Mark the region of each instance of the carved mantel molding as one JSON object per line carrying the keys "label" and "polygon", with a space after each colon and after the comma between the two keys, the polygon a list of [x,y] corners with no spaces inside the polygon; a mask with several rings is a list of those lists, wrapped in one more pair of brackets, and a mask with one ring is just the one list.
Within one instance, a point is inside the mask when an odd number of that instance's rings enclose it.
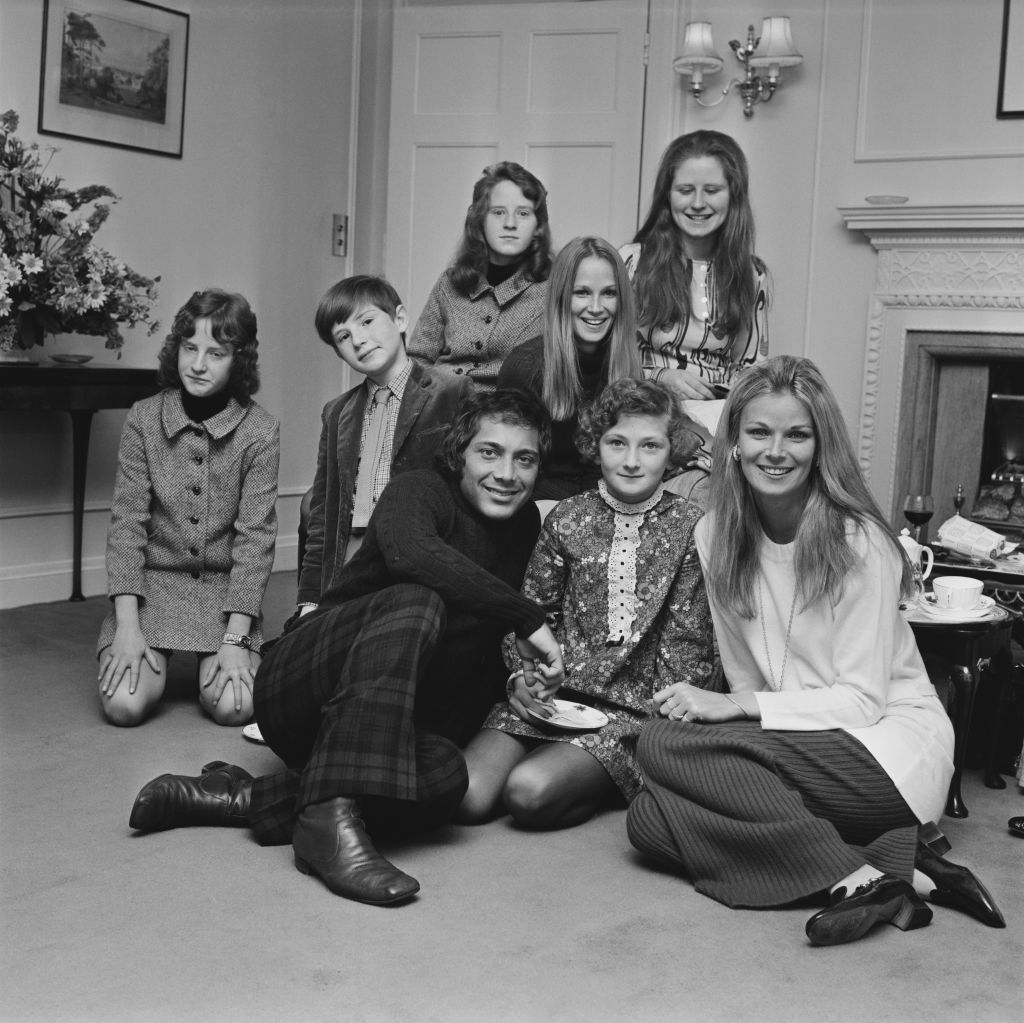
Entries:
{"label": "carved mantel molding", "polygon": [[895,433],[899,422],[898,398],[902,382],[904,345],[908,329],[937,329],[932,311],[948,310],[957,323],[949,329],[1024,333],[1024,205],[976,205],[936,206],[860,206],[839,208],[847,229],[863,233],[877,253],[875,286],[871,297],[866,346],[859,440],[859,462],[868,479],[888,480],[891,498],[895,458],[875,449],[881,420]]}

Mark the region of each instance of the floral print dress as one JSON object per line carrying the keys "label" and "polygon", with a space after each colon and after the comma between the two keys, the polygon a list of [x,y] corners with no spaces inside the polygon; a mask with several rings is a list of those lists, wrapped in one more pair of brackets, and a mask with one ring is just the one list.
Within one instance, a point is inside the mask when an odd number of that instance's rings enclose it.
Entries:
{"label": "floral print dress", "polygon": [[[599,489],[564,499],[548,515],[527,569],[522,591],[542,608],[562,649],[567,679],[556,696],[594,706],[608,716],[609,723],[593,733],[559,732],[522,721],[505,701],[494,706],[482,726],[537,740],[570,742],[599,759],[626,800],[631,800],[643,785],[634,755],[640,730],[653,715],[652,694],[677,681],[708,689],[723,689],[719,673],[714,668],[713,633],[705,586],[692,535],[702,510],[679,496],[660,488],[647,503],[637,506],[623,505],[607,494],[602,480]],[[505,660],[512,671],[521,665],[513,636],[505,638]]]}

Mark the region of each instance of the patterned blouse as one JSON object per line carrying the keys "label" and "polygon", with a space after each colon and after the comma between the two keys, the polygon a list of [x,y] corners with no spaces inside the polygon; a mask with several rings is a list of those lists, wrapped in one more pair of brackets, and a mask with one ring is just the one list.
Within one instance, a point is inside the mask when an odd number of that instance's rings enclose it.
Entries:
{"label": "patterned blouse", "polygon": [[[663,327],[646,325],[640,329],[640,343],[642,363],[646,376],[656,379],[660,369],[687,369],[698,374],[706,383],[730,386],[738,372],[768,356],[767,289],[767,271],[755,269],[756,289],[751,328],[746,338],[737,337],[731,346],[729,337],[718,337],[714,331],[715,323],[713,276],[713,264],[693,260],[694,270],[691,291],[691,307],[694,313],[688,320]],[[640,243],[630,243],[618,250],[625,263],[630,280],[634,279],[642,249]]]}
{"label": "patterned blouse", "polygon": [[[561,501],[546,518],[524,579],[523,592],[541,606],[562,648],[567,679],[558,696],[595,706],[609,717],[609,723],[594,733],[557,733],[523,722],[505,702],[495,705],[483,726],[530,738],[571,742],[599,759],[627,801],[634,797],[643,783],[634,758],[637,738],[644,723],[652,717],[652,693],[678,681],[704,688],[723,688],[713,666],[713,633],[703,578],[692,536],[702,510],[671,492],[661,491],[647,510],[628,514],[614,510],[602,492],[594,490]],[[520,666],[515,643],[507,636],[504,657],[511,670]]]}

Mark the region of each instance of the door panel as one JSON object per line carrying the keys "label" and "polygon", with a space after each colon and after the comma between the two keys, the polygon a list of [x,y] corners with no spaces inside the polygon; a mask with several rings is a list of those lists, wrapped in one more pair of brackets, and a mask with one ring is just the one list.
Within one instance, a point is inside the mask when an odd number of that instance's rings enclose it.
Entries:
{"label": "door panel", "polygon": [[548,190],[552,233],[556,249],[577,234],[600,234],[617,245],[631,239],[637,223],[644,79],[643,53],[648,5],[630,0],[597,0],[587,3],[569,3],[400,8],[395,15],[387,228],[386,270],[415,319],[433,283],[448,264],[457,245],[474,183],[486,165],[500,159],[520,162],[538,176]]}

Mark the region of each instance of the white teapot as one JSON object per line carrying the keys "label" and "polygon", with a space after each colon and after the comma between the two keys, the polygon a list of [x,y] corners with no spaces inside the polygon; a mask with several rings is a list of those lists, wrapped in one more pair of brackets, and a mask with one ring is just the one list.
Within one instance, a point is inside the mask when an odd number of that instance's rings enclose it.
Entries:
{"label": "white teapot", "polygon": [[907,528],[903,528],[900,533],[898,539],[906,552],[914,571],[915,581],[918,585],[919,592],[923,592],[924,586],[924,580],[928,578],[932,570],[934,562],[934,557],[932,549],[924,545],[919,544],[912,536]]}

